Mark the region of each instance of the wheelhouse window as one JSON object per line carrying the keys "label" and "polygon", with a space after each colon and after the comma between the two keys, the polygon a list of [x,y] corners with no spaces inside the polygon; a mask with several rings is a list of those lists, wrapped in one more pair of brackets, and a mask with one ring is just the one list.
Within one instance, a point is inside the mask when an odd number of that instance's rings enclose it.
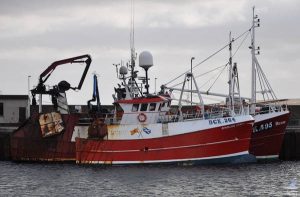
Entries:
{"label": "wheelhouse window", "polygon": [[132,112],[137,112],[139,108],[139,104],[133,104],[132,108]]}
{"label": "wheelhouse window", "polygon": [[167,106],[170,107],[171,101],[168,101]]}
{"label": "wheelhouse window", "polygon": [[149,107],[149,111],[155,111],[156,107],[156,103],[150,103]]}
{"label": "wheelhouse window", "polygon": [[161,111],[162,103],[160,103],[159,106],[158,111]]}
{"label": "wheelhouse window", "polygon": [[0,103],[0,116],[3,116],[4,112],[3,107],[3,103]]}
{"label": "wheelhouse window", "polygon": [[145,103],[141,105],[141,107],[140,111],[147,111],[148,105],[149,104]]}

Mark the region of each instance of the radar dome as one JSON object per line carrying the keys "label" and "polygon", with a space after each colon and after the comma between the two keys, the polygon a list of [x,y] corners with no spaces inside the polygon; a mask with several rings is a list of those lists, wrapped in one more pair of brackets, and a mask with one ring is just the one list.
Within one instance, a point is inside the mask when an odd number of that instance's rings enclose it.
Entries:
{"label": "radar dome", "polygon": [[139,58],[139,66],[145,69],[147,69],[153,66],[153,58],[151,53],[147,51],[142,51],[144,52],[140,53]]}
{"label": "radar dome", "polygon": [[119,73],[122,75],[126,75],[128,72],[128,70],[126,66],[121,66],[119,70]]}

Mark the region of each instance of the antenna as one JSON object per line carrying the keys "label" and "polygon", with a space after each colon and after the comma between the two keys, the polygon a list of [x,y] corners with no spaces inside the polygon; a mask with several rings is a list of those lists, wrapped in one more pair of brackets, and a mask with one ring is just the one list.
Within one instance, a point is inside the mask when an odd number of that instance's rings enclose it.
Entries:
{"label": "antenna", "polygon": [[156,85],[157,77],[155,77],[155,92],[154,92],[156,95]]}
{"label": "antenna", "polygon": [[135,80],[136,76],[135,69],[134,71],[135,66],[136,54],[134,44],[134,0],[131,0],[131,21],[130,38],[130,44],[131,56],[131,60],[130,69],[131,73],[130,82],[131,80],[130,87],[130,95],[133,96],[134,88],[135,90],[135,84],[137,87],[137,84]]}
{"label": "antenna", "polygon": [[[118,72],[119,74],[118,70],[118,66],[120,66],[120,64],[114,64],[112,65],[116,67],[116,70],[117,78],[119,78],[119,75]],[[121,63],[122,65],[122,62]]]}
{"label": "antenna", "polygon": [[134,44],[134,0],[131,0],[131,21],[130,38],[130,42],[131,58],[131,65],[133,71],[135,66],[135,62],[136,56]]}

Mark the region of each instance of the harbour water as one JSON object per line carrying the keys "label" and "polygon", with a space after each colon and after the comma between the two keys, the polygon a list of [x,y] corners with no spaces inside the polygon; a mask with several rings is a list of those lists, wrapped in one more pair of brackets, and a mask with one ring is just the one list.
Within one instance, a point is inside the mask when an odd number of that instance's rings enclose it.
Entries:
{"label": "harbour water", "polygon": [[34,163],[16,163],[3,160],[0,164],[0,196],[246,196],[258,195],[261,196],[296,196],[300,195],[300,162],[282,162],[236,165],[198,166],[120,166],[113,167],[109,166],[80,166],[73,164],[56,164]]}

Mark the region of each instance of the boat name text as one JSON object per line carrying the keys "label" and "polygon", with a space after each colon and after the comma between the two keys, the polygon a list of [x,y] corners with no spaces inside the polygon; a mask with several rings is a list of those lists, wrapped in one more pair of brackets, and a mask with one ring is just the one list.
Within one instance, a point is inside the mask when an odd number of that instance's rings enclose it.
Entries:
{"label": "boat name text", "polygon": [[255,133],[265,131],[273,128],[273,123],[271,122],[265,122],[267,123],[263,123],[259,125],[255,125],[253,129],[253,133]]}
{"label": "boat name text", "polygon": [[286,123],[286,121],[282,121],[280,122],[275,122],[275,126],[277,126],[282,125]]}
{"label": "boat name text", "polygon": [[221,118],[210,120],[209,121],[209,125],[215,125],[227,123],[235,123],[236,121],[234,117],[229,117],[225,118]]}

